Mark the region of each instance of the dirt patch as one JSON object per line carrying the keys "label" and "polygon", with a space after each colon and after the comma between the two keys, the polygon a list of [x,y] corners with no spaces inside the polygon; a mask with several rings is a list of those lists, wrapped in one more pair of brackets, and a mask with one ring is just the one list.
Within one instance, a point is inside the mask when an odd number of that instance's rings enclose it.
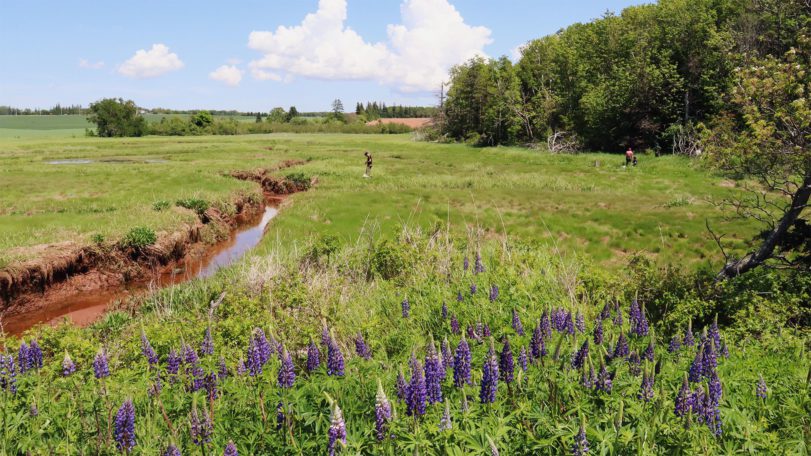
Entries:
{"label": "dirt patch", "polygon": [[718,186],[725,188],[735,188],[737,183],[731,180],[723,180],[717,184],[720,185]]}
{"label": "dirt patch", "polygon": [[[234,214],[225,214],[211,207],[194,222],[175,231],[158,233],[158,240],[153,244],[142,249],[125,248],[117,244],[81,246],[71,243],[38,246],[34,249],[41,253],[36,259],[9,265],[0,271],[0,314],[4,317],[17,315],[59,305],[64,299],[78,292],[110,290],[132,282],[151,280],[173,270],[185,260],[204,254],[210,244],[204,241],[205,233],[210,231],[228,234],[234,228],[248,220],[254,219],[264,211],[265,202],[243,194],[232,202],[235,209]],[[284,178],[273,178],[270,172],[298,165],[305,162],[296,160],[288,160],[269,169],[230,173],[235,178],[253,181],[260,184],[268,202],[279,202],[284,195],[306,190],[316,183],[316,179],[290,181]]]}

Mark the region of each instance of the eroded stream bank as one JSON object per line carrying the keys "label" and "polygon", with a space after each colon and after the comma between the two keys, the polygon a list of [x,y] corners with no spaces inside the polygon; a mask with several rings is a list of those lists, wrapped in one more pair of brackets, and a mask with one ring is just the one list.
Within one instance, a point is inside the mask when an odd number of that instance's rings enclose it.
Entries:
{"label": "eroded stream bank", "polygon": [[[112,303],[145,294],[150,291],[201,277],[211,276],[219,269],[239,259],[260,242],[269,223],[277,214],[285,195],[309,189],[316,182],[315,178],[304,181],[270,177],[270,170],[260,169],[255,171],[232,173],[234,177],[259,183],[265,199],[241,196],[234,203],[237,212],[229,215],[208,211],[200,216],[200,222],[176,232],[163,235],[154,245],[140,251],[129,251],[118,249],[101,250],[86,247],[70,253],[51,263],[43,261],[33,266],[0,271],[0,323],[5,334],[17,335],[39,323],[58,322],[66,317],[79,325],[91,324],[108,309]],[[213,223],[231,233],[223,241],[212,244],[205,243],[200,233]],[[272,169],[277,170],[301,163],[288,161]]]}

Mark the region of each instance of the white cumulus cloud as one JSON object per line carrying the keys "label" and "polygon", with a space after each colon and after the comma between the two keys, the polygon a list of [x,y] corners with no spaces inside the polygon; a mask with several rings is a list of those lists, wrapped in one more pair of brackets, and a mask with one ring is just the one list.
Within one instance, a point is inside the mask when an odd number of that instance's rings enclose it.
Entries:
{"label": "white cumulus cloud", "polygon": [[132,57],[120,65],[118,69],[119,73],[125,76],[135,78],[147,78],[156,77],[183,68],[184,64],[176,54],[171,52],[167,46],[163,44],[153,44],[150,50],[140,49]]}
{"label": "white cumulus cloud", "polygon": [[347,0],[319,0],[317,12],[306,15],[301,24],[294,26],[280,26],[274,31],[253,31],[249,37],[249,47],[264,55],[250,63],[254,77],[261,71],[270,70],[277,76],[282,73],[284,79],[295,76],[329,79],[355,79],[374,80],[404,91],[425,91],[436,90],[441,82],[447,79],[449,67],[478,55],[484,55],[483,47],[491,42],[489,28],[469,26],[453,5],[446,0],[404,0],[400,7],[401,23],[387,25],[387,42],[370,43],[345,24],[347,17]]}
{"label": "white cumulus cloud", "polygon": [[105,64],[104,63],[103,61],[93,62],[91,62],[85,59],[80,59],[79,62],[79,66],[80,68],[97,70],[103,68]]}
{"label": "white cumulus cloud", "polygon": [[222,82],[229,86],[234,87],[238,86],[243,77],[243,71],[233,65],[222,65],[208,75],[209,77],[214,80]]}

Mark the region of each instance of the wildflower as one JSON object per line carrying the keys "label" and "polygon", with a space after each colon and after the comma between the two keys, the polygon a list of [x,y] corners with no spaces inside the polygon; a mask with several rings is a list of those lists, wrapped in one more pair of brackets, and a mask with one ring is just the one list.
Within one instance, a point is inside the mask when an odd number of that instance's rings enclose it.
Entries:
{"label": "wildflower", "polygon": [[224,378],[228,377],[229,374],[225,359],[222,355],[219,360],[218,369],[218,375],[220,379],[224,379]]}
{"label": "wildflower", "polygon": [[521,336],[525,335],[523,326],[519,316],[516,310],[514,308],[512,311],[512,327],[516,332],[516,333]]}
{"label": "wildflower", "polygon": [[715,371],[713,371],[710,376],[708,380],[708,397],[712,405],[717,408],[720,402],[722,395],[722,386],[720,380]]}
{"label": "wildflower", "polygon": [[229,441],[224,450],[223,456],[238,456],[238,451],[233,441]]}
{"label": "wildflower", "polygon": [[340,348],[334,338],[331,338],[331,342],[328,346],[327,361],[327,374],[331,376],[335,375],[340,377],[344,376],[344,357]]}
{"label": "wildflower", "polygon": [[483,329],[482,333],[484,337],[491,337],[492,334],[488,323],[485,323],[483,327]]}
{"label": "wildflower", "polygon": [[674,412],[677,417],[684,417],[689,413],[692,407],[692,396],[689,387],[687,376],[685,374],[681,388],[679,391],[675,400],[675,407]]}
{"label": "wildflower", "polygon": [[307,361],[306,368],[308,372],[312,372],[320,366],[320,352],[318,347],[311,338],[310,340],[307,353]]}
{"label": "wildflower", "polygon": [[444,301],[441,308],[441,316],[443,320],[447,318],[448,314],[448,308],[446,303]]}
{"label": "wildflower", "polygon": [[623,322],[623,318],[621,308],[619,307],[619,303],[617,303],[615,307],[616,312],[615,316],[612,321],[615,326],[620,327],[622,326]]}
{"label": "wildflower", "polygon": [[629,322],[633,328],[636,322],[640,319],[641,313],[639,305],[637,300],[633,298],[629,311]]}
{"label": "wildflower", "polygon": [[463,269],[464,271],[468,271],[469,267],[469,260],[467,256],[465,256],[463,260]]}
{"label": "wildflower", "polygon": [[425,367],[424,371],[428,403],[443,402],[441,387],[441,381],[444,376],[442,372],[443,368],[442,363],[436,350],[433,339],[432,338],[426,352]]}
{"label": "wildflower", "polygon": [[346,428],[342,412],[339,406],[335,403],[332,413],[330,426],[328,430],[328,452],[329,456],[335,456],[336,444],[339,441],[345,445],[346,443]]}
{"label": "wildflower", "polygon": [[322,320],[322,324],[321,343],[326,347],[328,347],[331,339],[331,335],[326,323],[326,321]]}
{"label": "wildflower", "polygon": [[522,345],[519,355],[519,365],[521,366],[522,370],[526,372],[526,371],[528,367],[528,358],[526,348]]}
{"label": "wildflower", "polygon": [[202,340],[200,348],[200,355],[212,355],[214,352],[214,345],[210,326],[208,326],[205,331],[203,340]]}
{"label": "wildflower", "polygon": [[647,369],[644,370],[643,375],[639,393],[638,394],[638,399],[648,402],[653,398],[654,394],[653,387],[654,381],[654,377],[648,373]]}
{"label": "wildflower", "polygon": [[401,304],[402,310],[402,317],[405,318],[409,318],[410,314],[410,304],[407,298],[404,298]]}
{"label": "wildflower", "polygon": [[756,388],[756,396],[761,399],[765,400],[767,397],[767,385],[762,375],[760,373]]}
{"label": "wildflower", "polygon": [[18,360],[19,370],[21,374],[25,373],[28,369],[29,363],[28,350],[28,346],[23,339],[20,345],[18,351]]}
{"label": "wildflower", "polygon": [[199,358],[197,353],[190,345],[184,344],[182,348],[183,354],[183,362],[188,365],[192,366],[197,364],[199,362]]}
{"label": "wildflower", "polygon": [[723,341],[721,347],[720,352],[722,356],[726,359],[730,358],[729,357],[729,352],[727,344]]}
{"label": "wildflower", "polygon": [[571,312],[567,312],[564,318],[564,324],[563,331],[570,335],[574,335],[575,333],[575,328],[573,320],[572,313]]}
{"label": "wildflower", "polygon": [[0,390],[8,391],[12,394],[16,394],[17,390],[16,380],[17,370],[13,355],[9,355],[7,356],[0,354]]}
{"label": "wildflower", "polygon": [[611,393],[613,385],[613,376],[608,371],[605,365],[601,362],[600,370],[595,383],[595,387],[596,389],[607,393]]}
{"label": "wildflower", "polygon": [[699,386],[696,390],[692,392],[691,397],[691,410],[696,417],[699,423],[704,423],[706,415],[705,410],[705,405],[706,396],[703,387]]}
{"label": "wildflower", "polygon": [[246,355],[246,366],[248,369],[251,376],[257,376],[263,374],[263,368],[267,361],[269,360],[272,349],[263,332],[260,328],[256,328],[249,344]]}
{"label": "wildflower", "polygon": [[396,394],[399,400],[405,400],[407,392],[407,384],[401,367],[398,373],[398,376],[396,382]]}
{"label": "wildflower", "polygon": [[62,373],[64,377],[69,376],[75,372],[76,368],[75,364],[69,355],[66,350],[63,360],[62,365]]}
{"label": "wildflower", "polygon": [[655,352],[654,339],[655,338],[651,337],[649,343],[646,348],[643,354],[643,359],[647,360],[648,361],[653,362],[655,357]]}
{"label": "wildflower", "polygon": [[193,443],[198,446],[203,446],[210,442],[213,431],[213,425],[210,417],[207,412],[203,408],[202,417],[195,403],[192,409],[190,419],[190,431]]}
{"label": "wildflower", "polygon": [[595,345],[602,345],[604,336],[602,320],[598,320],[595,327],[593,335],[593,340]]}
{"label": "wildflower", "polygon": [[406,414],[409,416],[420,416],[425,414],[426,408],[427,391],[425,375],[421,364],[413,354],[409,363],[411,367],[411,378],[406,388]]}
{"label": "wildflower", "polygon": [[703,352],[702,375],[706,378],[710,378],[715,371],[717,367],[717,357],[715,349],[715,344],[711,338],[705,340],[703,344]]}
{"label": "wildflower", "polygon": [[464,299],[461,291],[458,291],[457,296],[457,302],[462,302]]}
{"label": "wildflower", "polygon": [[584,425],[581,423],[578,434],[575,436],[573,445],[572,446],[572,452],[573,456],[581,456],[589,454],[589,448]]}
{"label": "wildflower", "polygon": [[114,436],[117,448],[121,451],[128,454],[136,444],[135,427],[135,409],[131,399],[126,399],[118,410],[115,418],[114,427]]}
{"label": "wildflower", "polygon": [[174,444],[170,444],[162,454],[162,456],[181,456],[181,452],[180,451]]}
{"label": "wildflower", "polygon": [[594,387],[597,380],[597,377],[594,370],[594,366],[589,362],[588,370],[586,370],[585,364],[582,370],[581,379],[581,385],[586,388],[590,388]]}
{"label": "wildflower", "polygon": [[460,325],[457,318],[455,314],[452,314],[451,317],[450,322],[451,332],[454,334],[459,334],[460,332]]}
{"label": "wildflower", "polygon": [[649,324],[647,319],[644,313],[644,307],[640,308],[638,306],[636,313],[636,318],[631,318],[631,331],[635,334],[640,337],[646,336],[649,331]]}
{"label": "wildflower", "polygon": [[670,353],[674,353],[678,352],[681,346],[681,342],[679,337],[675,334],[671,339],[668,346],[668,352]]}
{"label": "wildflower", "polygon": [[503,348],[500,354],[499,365],[501,379],[507,384],[513,383],[514,375],[514,359],[512,350],[509,341],[506,337]]}
{"label": "wildflower", "polygon": [[598,320],[602,320],[609,319],[611,315],[611,307],[609,302],[606,302],[604,306],[599,315]]}
{"label": "wildflower", "polygon": [[39,414],[37,405],[34,403],[33,402],[30,406],[29,411],[29,416],[33,418],[37,417],[38,415]]}
{"label": "wildflower", "polygon": [[142,329],[141,334],[141,347],[142,353],[147,360],[150,366],[157,364],[159,360],[157,355],[150,343],[144,331]]}
{"label": "wildflower", "polygon": [[463,336],[456,349],[454,361],[454,385],[458,387],[463,387],[465,383],[470,383],[471,377],[471,355],[469,346],[466,340]]}
{"label": "wildflower", "polygon": [[488,353],[484,361],[483,370],[483,377],[480,386],[480,392],[479,396],[482,403],[495,403],[497,390],[499,374],[499,368],[498,361],[496,357],[492,339],[491,339]]}
{"label": "wildflower", "polygon": [[687,330],[684,335],[683,340],[683,345],[686,346],[692,346],[696,343],[695,342],[692,330],[692,321],[688,322],[688,326]]}
{"label": "wildflower", "polygon": [[162,384],[159,372],[156,372],[153,382],[148,389],[148,395],[154,397],[159,395],[162,390]]}
{"label": "wildflower", "polygon": [[439,431],[441,432],[447,430],[452,430],[452,422],[449,407],[449,403],[446,403],[444,411],[439,423]]}
{"label": "wildflower", "polygon": [[286,419],[283,403],[281,401],[277,403],[276,410],[276,429],[279,430],[283,428],[285,423]]}
{"label": "wildflower", "polygon": [[277,383],[280,388],[290,388],[294,385],[296,377],[291,355],[284,347],[281,357],[280,355],[281,365],[277,377]]}
{"label": "wildflower", "polygon": [[587,338],[581,346],[579,350],[572,355],[571,364],[572,368],[577,369],[581,368],[588,357],[589,351],[589,342]]}
{"label": "wildflower", "polygon": [[638,376],[640,373],[641,367],[640,369],[641,361],[639,356],[635,350],[630,353],[628,357],[629,371],[633,376]]}
{"label": "wildflower", "polygon": [[110,376],[109,368],[106,351],[104,349],[100,349],[95,358],[93,362],[94,372],[96,378],[101,379]]}
{"label": "wildflower", "polygon": [[713,321],[709,328],[708,335],[711,338],[715,345],[715,347],[721,347],[721,343],[720,334],[718,326],[718,314],[716,314]]}
{"label": "wildflower", "polygon": [[475,261],[474,272],[477,274],[485,272],[485,268],[482,262],[480,253],[477,252],[477,253]]}
{"label": "wildflower", "polygon": [[470,294],[473,295],[477,292],[477,285],[474,283],[473,282],[470,286]]}
{"label": "wildflower", "polygon": [[623,332],[620,332],[620,334],[616,344],[615,349],[613,353],[613,358],[626,358],[629,354],[629,348],[627,340]]}
{"label": "wildflower", "polygon": [[389,422],[392,417],[391,405],[383,389],[381,381],[378,378],[378,388],[376,396],[375,411],[375,422],[376,434],[378,441],[383,441],[387,437]]}
{"label": "wildflower", "polygon": [[167,366],[166,368],[167,372],[171,377],[171,381],[174,381],[174,377],[178,374],[181,362],[181,357],[174,349],[170,349],[170,350],[167,356]]}
{"label": "wildflower", "polygon": [[574,325],[578,332],[580,333],[584,333],[586,328],[585,329],[585,324],[584,317],[580,311],[578,311],[576,315]]}
{"label": "wildflower", "polygon": [[688,376],[690,382],[699,382],[703,374],[703,352],[700,348],[696,353],[694,360],[693,360],[689,369],[689,378]]}
{"label": "wildflower", "polygon": [[240,358],[237,364],[237,374],[241,376],[245,375],[248,371],[245,362],[243,358]]}
{"label": "wildflower", "polygon": [[497,285],[493,284],[494,285],[491,285],[489,297],[490,302],[493,302],[498,298],[499,294],[499,288]]}
{"label": "wildflower", "polygon": [[552,329],[550,319],[547,310],[544,310],[541,317],[539,325],[540,325],[541,331],[543,338],[548,338],[552,336]]}
{"label": "wildflower", "polygon": [[539,360],[548,353],[547,352],[545,345],[543,329],[542,322],[536,327],[533,333],[532,337],[530,341],[530,355],[533,360]]}
{"label": "wildflower", "polygon": [[38,344],[36,339],[33,339],[30,344],[28,351],[28,369],[38,369],[43,367],[43,354],[41,349]]}
{"label": "wildflower", "polygon": [[371,352],[363,337],[362,333],[358,332],[357,338],[356,336],[355,341],[356,354],[362,357],[363,359],[368,360],[372,358]]}
{"label": "wildflower", "polygon": [[443,339],[441,346],[442,361],[443,367],[443,378],[445,377],[447,369],[450,368],[452,369],[454,365],[454,361],[453,356],[450,349],[447,337]]}

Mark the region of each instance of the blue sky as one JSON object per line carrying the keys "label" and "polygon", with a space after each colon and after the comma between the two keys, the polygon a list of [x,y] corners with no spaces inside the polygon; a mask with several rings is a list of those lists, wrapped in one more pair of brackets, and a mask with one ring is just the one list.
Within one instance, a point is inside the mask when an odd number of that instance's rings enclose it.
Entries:
{"label": "blue sky", "polygon": [[638,0],[504,0],[499,2],[475,0],[327,0],[200,2],[163,0],[130,2],[3,0],[0,10],[0,104],[24,107],[49,107],[56,103],[85,105],[102,97],[126,97],[145,107],[234,109],[254,111],[294,105],[300,110],[313,111],[328,110],[332,99],[341,98],[348,110],[358,101],[378,100],[393,104],[434,104],[434,92],[450,66],[474,55],[510,55],[522,43],[554,32],[572,23],[589,21],[609,10],[618,12],[628,5],[646,3]]}

